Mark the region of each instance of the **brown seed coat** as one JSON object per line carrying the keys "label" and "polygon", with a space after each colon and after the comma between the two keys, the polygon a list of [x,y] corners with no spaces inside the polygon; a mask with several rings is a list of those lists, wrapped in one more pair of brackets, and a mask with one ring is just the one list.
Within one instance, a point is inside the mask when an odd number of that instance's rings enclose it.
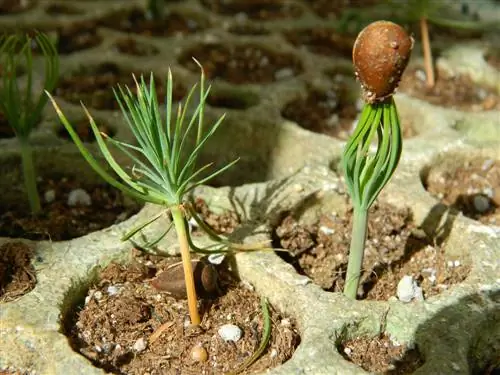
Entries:
{"label": "brown seed coat", "polygon": [[[167,292],[175,298],[180,299],[186,298],[187,294],[185,283],[183,267],[181,261],[169,267],[160,273],[151,281],[151,285],[156,289]],[[216,293],[218,289],[218,276],[217,271],[214,266],[205,260],[192,260],[193,273],[195,281],[196,292],[201,297],[207,297]]]}
{"label": "brown seed coat", "polygon": [[413,38],[407,34],[405,30],[400,26],[394,23],[387,21],[377,21],[364,28],[359,34],[354,44],[353,51],[353,62],[355,69],[355,73],[362,86],[364,100],[369,103],[381,102],[390,97],[394,92],[408,63],[410,57],[414,42]]}

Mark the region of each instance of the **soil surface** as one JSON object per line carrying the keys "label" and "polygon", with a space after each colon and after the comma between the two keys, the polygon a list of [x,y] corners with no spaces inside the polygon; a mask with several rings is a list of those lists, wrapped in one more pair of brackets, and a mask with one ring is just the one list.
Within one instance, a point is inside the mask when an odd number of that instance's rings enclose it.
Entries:
{"label": "soil surface", "polygon": [[[0,203],[0,236],[38,240],[67,240],[85,235],[91,232],[105,228],[124,220],[139,211],[140,205],[128,200],[116,189],[108,185],[83,183],[73,178],[67,178],[58,176],[50,177],[42,176],[38,183],[42,208],[42,212],[36,216],[32,216],[29,208],[22,180],[16,185],[12,185],[12,191],[4,191],[4,196]],[[83,189],[90,196],[91,204],[78,203],[74,206],[67,205],[69,194],[76,189]]]}
{"label": "soil surface", "polygon": [[[413,222],[409,209],[399,209],[387,204],[376,202],[369,212],[368,231],[358,297],[363,299],[386,300],[396,295],[397,285],[403,276],[412,276],[422,289],[424,298],[428,298],[456,283],[463,281],[469,273],[469,267],[457,259],[447,259],[443,248],[433,243]],[[299,273],[306,275],[325,290],[339,292],[343,291],[352,227],[352,209],[340,214],[334,212],[330,215],[321,217],[318,223],[310,226],[303,226],[291,215],[286,216],[274,231],[274,246],[286,249],[291,253],[277,252],[280,256],[293,265]]]}
{"label": "soil surface", "polygon": [[246,0],[201,0],[201,3],[209,10],[220,14],[227,15],[245,14],[249,19],[265,21],[276,19],[295,18],[302,15],[302,8],[291,2],[280,0],[254,0],[250,1]]}
{"label": "soil surface", "polygon": [[147,17],[145,12],[141,9],[137,8],[126,12],[121,12],[115,13],[110,16],[103,19],[100,23],[102,26],[130,33],[140,34],[146,36],[161,36],[165,37],[177,34],[185,34],[197,32],[209,26],[207,21],[197,16],[191,16],[175,12],[171,12],[157,19]]}
{"label": "soil surface", "polygon": [[[174,298],[182,282],[178,282],[170,277],[167,283],[162,277],[152,278],[163,272],[167,273],[179,265],[180,257],[163,258],[134,251],[133,261],[128,265],[111,264],[100,273],[99,281],[93,285],[87,294],[84,305],[78,313],[72,312],[66,318],[66,329],[74,349],[90,359],[95,365],[113,373],[122,374],[158,374],[162,373],[203,374],[221,374],[237,369],[259,346],[263,330],[263,322],[260,299],[249,284],[237,281],[229,271],[225,260],[220,266],[209,265],[216,272],[217,287],[214,292],[200,292],[200,287],[205,279],[195,271],[198,294],[206,298],[201,302],[202,324],[196,329],[189,325],[187,301]],[[264,352],[256,362],[240,373],[250,373],[274,367],[288,360],[299,343],[300,339],[292,320],[282,316],[271,307],[271,339]],[[210,226],[219,233],[230,233],[239,221],[235,214],[229,213],[218,216],[211,213],[203,200],[199,199],[195,201],[197,210]],[[242,330],[242,338],[234,342],[225,342],[217,331],[226,324],[234,324]]]}
{"label": "soil surface", "polygon": [[[143,73],[146,81],[149,82],[150,73],[138,72],[130,72],[122,70],[116,65],[112,63],[103,63],[92,69],[87,69],[61,79],[55,91],[55,95],[75,104],[82,102],[88,107],[97,109],[118,110],[119,106],[112,89],[117,88],[118,84],[122,87],[127,86],[135,93],[136,89],[132,74],[134,74],[138,80]],[[160,103],[164,101],[165,91],[162,78],[155,77],[155,87]],[[185,89],[174,83],[173,94],[173,100],[177,101],[183,98],[186,93]]]}
{"label": "soil surface", "polygon": [[465,160],[457,166],[455,160],[450,160],[450,166],[446,163],[434,169],[432,167],[425,177],[423,183],[426,189],[445,204],[455,209],[460,211],[466,216],[479,221],[485,224],[500,225],[500,161],[489,158],[476,158],[471,160]]}
{"label": "soil surface", "polygon": [[20,13],[28,10],[36,4],[37,0],[2,0],[0,3],[0,15],[5,14],[9,14]]}
{"label": "soil surface", "polygon": [[151,45],[145,43],[139,42],[129,36],[128,38],[122,38],[116,42],[115,47],[120,53],[135,56],[151,56],[155,55],[159,52],[157,48]]}
{"label": "soil surface", "polygon": [[392,343],[389,337],[382,335],[383,336],[372,338],[358,338],[345,341],[338,348],[344,358],[356,364],[371,373],[398,375],[404,375],[413,373],[416,369],[422,365],[424,361],[417,349],[409,349],[404,345],[396,345]]}
{"label": "soil surface", "polygon": [[[299,98],[288,103],[282,111],[282,116],[287,119],[295,122],[300,126],[311,131],[338,138],[346,141],[355,129],[357,116],[360,112],[357,107],[356,101],[351,99],[353,95],[349,95],[350,88],[343,82],[348,77],[343,77],[336,86],[328,90],[324,90],[310,89],[306,98]],[[402,128],[403,138],[410,138],[416,135],[417,133],[411,122],[403,119]]]}
{"label": "soil surface", "polygon": [[482,87],[473,82],[468,76],[462,75],[458,75],[451,77],[447,76],[441,71],[436,71],[436,85],[431,89],[426,86],[424,69],[417,67],[413,67],[406,70],[399,86],[399,90],[405,93],[423,100],[427,101],[432,104],[450,108],[471,111],[496,110],[500,109],[500,97],[496,91],[492,88]]}
{"label": "soil surface", "polygon": [[237,84],[258,83],[263,84],[290,78],[298,74],[302,71],[302,67],[298,58],[292,54],[273,51],[254,44],[229,45],[211,44],[201,44],[183,53],[179,60],[180,64],[188,69],[198,72],[200,68],[193,62],[192,56],[203,63],[204,70],[208,79],[220,78],[232,83]]}
{"label": "soil surface", "polygon": [[34,288],[37,281],[34,267],[32,266],[31,261],[34,254],[33,250],[27,245],[20,242],[8,242],[0,246],[0,303],[14,300],[30,291]]}
{"label": "soil surface", "polygon": [[352,49],[356,36],[354,35],[341,34],[337,30],[329,28],[311,28],[313,29],[294,30],[285,33],[285,38],[292,44],[297,47],[304,47],[311,52],[317,54],[328,56],[330,57],[339,56],[350,59],[352,58]]}

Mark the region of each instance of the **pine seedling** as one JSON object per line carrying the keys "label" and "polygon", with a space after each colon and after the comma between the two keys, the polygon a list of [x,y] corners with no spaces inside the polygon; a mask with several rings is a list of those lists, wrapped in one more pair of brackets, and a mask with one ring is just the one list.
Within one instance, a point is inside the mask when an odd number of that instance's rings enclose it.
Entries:
{"label": "pine seedling", "polygon": [[[33,48],[35,43],[42,53],[45,65],[43,86],[43,90],[50,92],[55,88],[58,79],[59,69],[59,60],[57,51],[55,46],[43,32],[35,32],[34,36],[21,32],[14,34],[0,36],[0,66],[1,70],[0,107],[19,142],[21,151],[23,175],[32,214],[40,213],[41,208],[31,147],[29,137],[36,125],[40,120],[43,109],[47,102],[48,98],[42,91],[34,94]],[[23,67],[26,71],[26,82],[25,87],[21,87],[18,77],[19,72]]]}
{"label": "pine seedling", "polygon": [[[386,21],[378,21],[369,25],[359,33],[353,48],[353,59],[356,75],[362,86],[365,104],[354,132],[346,144],[342,157],[342,161],[346,185],[353,204],[353,225],[344,293],[347,297],[355,299],[357,295],[366,239],[368,222],[368,210],[396,170],[402,150],[402,137],[399,119],[393,94],[408,63],[413,45],[413,40],[399,25]],[[375,153],[370,152],[370,145],[377,138],[377,148]]]}

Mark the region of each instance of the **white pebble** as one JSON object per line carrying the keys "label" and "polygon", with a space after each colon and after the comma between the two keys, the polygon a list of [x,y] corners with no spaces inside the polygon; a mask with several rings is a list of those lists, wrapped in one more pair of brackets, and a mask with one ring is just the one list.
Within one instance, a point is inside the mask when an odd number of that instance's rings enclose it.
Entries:
{"label": "white pebble", "polygon": [[242,335],[242,331],[238,326],[231,324],[226,324],[222,326],[221,326],[218,331],[219,336],[225,341],[228,342],[230,341],[235,342],[239,341]]}
{"label": "white pebble", "polygon": [[351,355],[352,351],[352,349],[348,347],[345,347],[344,349],[344,353],[349,356]]}
{"label": "white pebble", "polygon": [[223,261],[225,257],[226,256],[222,253],[217,253],[219,254],[212,254],[208,256],[208,261],[212,264],[216,265],[220,265]]}
{"label": "white pebble", "polygon": [[120,289],[120,288],[114,285],[109,285],[107,289],[107,293],[111,296],[113,296],[119,293]]}
{"label": "white pebble", "polygon": [[271,351],[270,356],[270,358],[274,358],[277,357],[278,353],[278,351],[277,350],[273,348]]}
{"label": "white pebble", "polygon": [[135,342],[132,348],[134,351],[138,353],[143,351],[146,349],[147,345],[146,340],[142,337]]}
{"label": "white pebble", "polygon": [[49,190],[47,190],[44,195],[45,202],[50,203],[51,203],[55,200],[56,196],[56,194],[55,190],[51,189]]}
{"label": "white pebble", "polygon": [[100,301],[103,297],[103,295],[101,291],[96,291],[93,295],[94,299],[98,301]]}
{"label": "white pebble", "polygon": [[67,201],[68,206],[72,207],[80,205],[81,206],[89,206],[93,203],[90,196],[85,190],[81,189],[74,189],[69,193]]}
{"label": "white pebble", "polygon": [[413,277],[406,274],[399,282],[397,288],[397,296],[400,301],[407,303],[414,299],[419,300],[423,300],[423,295],[422,290],[417,284]]}
{"label": "white pebble", "polygon": [[333,229],[326,226],[320,226],[319,228],[319,232],[320,231],[327,235],[330,235],[336,232]]}

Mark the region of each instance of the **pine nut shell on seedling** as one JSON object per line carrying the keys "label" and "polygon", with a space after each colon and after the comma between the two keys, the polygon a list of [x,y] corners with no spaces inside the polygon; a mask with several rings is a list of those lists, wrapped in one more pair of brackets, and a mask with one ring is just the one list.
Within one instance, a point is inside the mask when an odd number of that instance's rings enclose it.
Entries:
{"label": "pine nut shell on seedling", "polygon": [[413,38],[400,26],[392,22],[386,21],[377,21],[364,28],[359,34],[354,44],[353,51],[353,62],[356,75],[363,89],[363,97],[366,102],[371,103],[380,102],[385,100],[393,94],[409,61],[414,42]]}
{"label": "pine nut shell on seedling", "polygon": [[[157,289],[168,293],[177,299],[182,299],[186,298],[186,288],[183,268],[181,261],[170,266],[160,273],[151,281],[151,285]],[[215,267],[206,260],[192,260],[193,274],[197,294],[203,298],[212,297],[218,293],[218,273]]]}

